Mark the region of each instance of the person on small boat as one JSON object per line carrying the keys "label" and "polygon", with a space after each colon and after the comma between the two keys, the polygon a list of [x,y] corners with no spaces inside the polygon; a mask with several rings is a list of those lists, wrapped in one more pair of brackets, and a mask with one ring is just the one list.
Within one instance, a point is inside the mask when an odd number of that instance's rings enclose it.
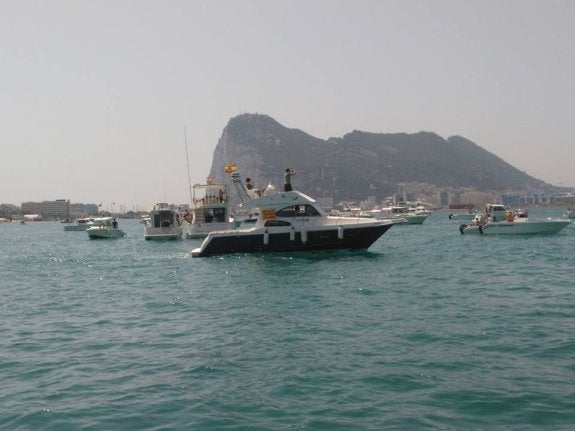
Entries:
{"label": "person on small boat", "polygon": [[291,178],[291,176],[295,175],[295,170],[288,168],[285,170],[284,177],[284,191],[292,191]]}

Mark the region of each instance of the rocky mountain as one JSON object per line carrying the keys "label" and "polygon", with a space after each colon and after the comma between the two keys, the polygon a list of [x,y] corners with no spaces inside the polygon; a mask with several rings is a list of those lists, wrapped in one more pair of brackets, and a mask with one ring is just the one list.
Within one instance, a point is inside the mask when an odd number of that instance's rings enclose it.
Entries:
{"label": "rocky mountain", "polygon": [[297,173],[292,182],[296,188],[314,197],[332,196],[336,201],[361,200],[373,195],[379,201],[398,191],[398,185],[402,183],[420,183],[431,189],[472,189],[494,192],[548,192],[560,189],[530,176],[472,142],[460,136],[455,136],[445,139],[431,132],[385,134],[354,131],[340,138],[319,139],[297,129],[286,128],[271,117],[259,114],[243,114],[229,120],[214,151],[210,175],[217,181],[225,180],[224,165],[235,163],[244,177],[251,177],[257,188],[271,183],[279,188],[283,183],[283,173],[286,168],[294,168]]}

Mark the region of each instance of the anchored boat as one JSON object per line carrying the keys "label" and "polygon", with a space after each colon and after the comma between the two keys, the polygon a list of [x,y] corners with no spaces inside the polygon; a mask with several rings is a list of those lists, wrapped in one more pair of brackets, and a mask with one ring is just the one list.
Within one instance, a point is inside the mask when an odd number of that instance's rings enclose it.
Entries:
{"label": "anchored boat", "polygon": [[504,205],[496,204],[488,204],[484,214],[476,217],[472,224],[461,224],[459,228],[461,234],[485,234],[489,235],[496,234],[556,234],[571,223],[568,219],[552,219],[552,218],[533,220],[529,219],[527,211],[510,211],[506,209]]}
{"label": "anchored boat", "polygon": [[126,235],[122,230],[118,228],[118,224],[115,218],[109,217],[100,217],[95,219],[89,223],[90,227],[86,231],[90,239],[97,239],[120,238]]}
{"label": "anchored boat", "polygon": [[182,224],[178,214],[174,208],[166,203],[157,203],[154,207],[149,216],[149,221],[145,221],[144,238],[147,240],[177,240],[182,238]]}
{"label": "anchored boat", "polygon": [[310,252],[340,250],[363,250],[368,248],[391,227],[398,222],[393,220],[378,220],[370,218],[329,216],[317,205],[314,199],[298,191],[291,191],[272,194],[252,199],[242,204],[243,208],[253,210],[259,214],[253,227],[210,232],[200,247],[192,251],[192,257],[201,257],[234,253],[301,252]]}

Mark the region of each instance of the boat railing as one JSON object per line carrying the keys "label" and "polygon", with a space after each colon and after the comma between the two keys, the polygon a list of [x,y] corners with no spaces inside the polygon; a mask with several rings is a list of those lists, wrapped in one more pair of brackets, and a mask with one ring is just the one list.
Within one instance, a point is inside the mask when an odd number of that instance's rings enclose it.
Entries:
{"label": "boat railing", "polygon": [[207,196],[208,197],[198,198],[194,198],[193,203],[195,207],[211,206],[216,207],[226,207],[227,203],[227,202],[226,198],[223,198]]}

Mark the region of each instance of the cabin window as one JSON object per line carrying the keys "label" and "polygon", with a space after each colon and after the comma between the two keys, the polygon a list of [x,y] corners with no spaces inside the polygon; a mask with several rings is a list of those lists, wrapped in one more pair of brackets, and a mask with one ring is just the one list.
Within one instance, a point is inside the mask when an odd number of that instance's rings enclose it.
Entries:
{"label": "cabin window", "polygon": [[214,215],[213,208],[209,208],[204,210],[204,222],[207,223],[212,223],[214,220]]}
{"label": "cabin window", "polygon": [[296,210],[294,206],[290,206],[288,207],[287,207],[277,211],[276,214],[277,217],[294,217],[296,214]]}
{"label": "cabin window", "polygon": [[320,216],[320,215],[316,208],[310,205],[305,205],[305,216]]}
{"label": "cabin window", "polygon": [[307,204],[305,205],[296,205],[287,207],[277,211],[275,216],[284,218],[289,217],[315,216],[320,216],[319,212],[312,206]]}
{"label": "cabin window", "polygon": [[172,212],[165,212],[163,211],[158,213],[154,214],[153,226],[156,227],[160,227],[167,228],[173,226]]}
{"label": "cabin window", "polygon": [[204,217],[205,223],[209,223],[216,222],[220,223],[226,221],[226,212],[225,208],[208,208],[204,209]]}
{"label": "cabin window", "polygon": [[274,227],[287,226],[291,226],[291,223],[288,222],[283,220],[270,220],[265,223],[265,227]]}
{"label": "cabin window", "polygon": [[161,227],[162,225],[162,218],[160,213],[158,213],[154,215],[154,221],[153,226],[156,227]]}
{"label": "cabin window", "polygon": [[214,208],[214,218],[216,222],[226,222],[226,213],[225,208]]}

